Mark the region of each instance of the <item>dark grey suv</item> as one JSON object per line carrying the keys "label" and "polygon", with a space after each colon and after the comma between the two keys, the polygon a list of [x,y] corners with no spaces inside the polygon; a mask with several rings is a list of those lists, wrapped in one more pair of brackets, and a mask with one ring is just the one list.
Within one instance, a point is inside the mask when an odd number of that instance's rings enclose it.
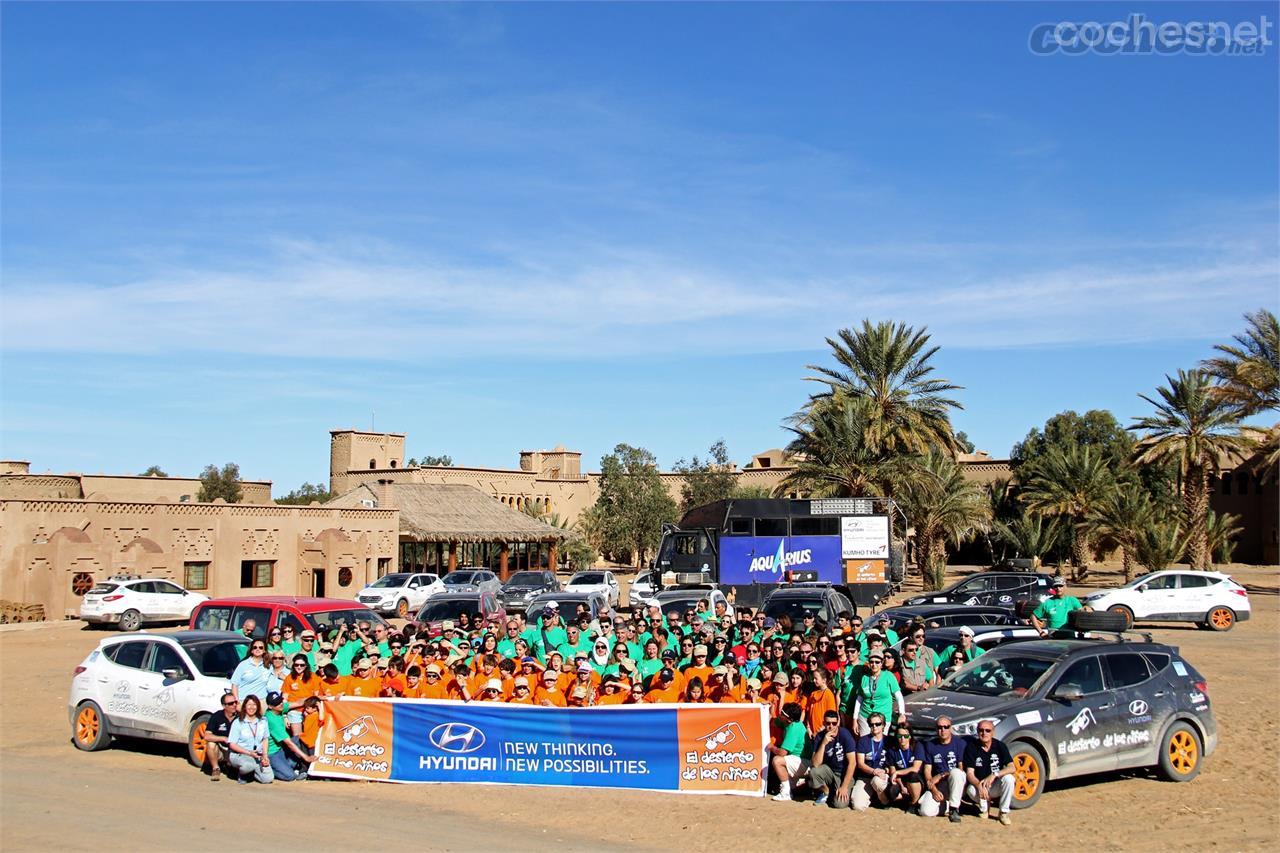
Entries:
{"label": "dark grey suv", "polygon": [[971,575],[945,589],[927,593],[907,599],[903,604],[909,606],[950,603],[995,606],[1014,608],[1025,601],[1031,608],[1048,596],[1053,576],[1044,573],[983,571]]}
{"label": "dark grey suv", "polygon": [[554,573],[548,570],[526,570],[513,573],[502,587],[499,596],[507,610],[525,609],[528,603],[542,593],[559,591],[561,587]]}
{"label": "dark grey suv", "polygon": [[1007,644],[987,652],[953,674],[939,686],[910,696],[905,704],[911,728],[918,738],[932,738],[937,718],[951,717],[954,735],[973,737],[980,719],[995,720],[995,736],[1007,744],[1017,769],[1013,807],[1022,809],[1034,804],[1050,780],[1128,768],[1157,766],[1170,781],[1188,781],[1198,775],[1204,758],[1213,752],[1217,743],[1216,724],[1210,706],[1207,682],[1173,647],[1159,643],[1118,640],[1048,640]]}

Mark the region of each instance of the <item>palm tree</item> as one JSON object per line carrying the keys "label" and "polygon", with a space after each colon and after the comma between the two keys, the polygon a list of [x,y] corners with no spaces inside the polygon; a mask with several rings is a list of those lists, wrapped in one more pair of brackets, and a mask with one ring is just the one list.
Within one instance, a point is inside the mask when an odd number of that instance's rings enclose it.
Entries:
{"label": "palm tree", "polygon": [[950,454],[935,448],[917,462],[901,487],[900,502],[915,532],[918,557],[925,589],[940,589],[944,583],[946,568],[946,547],[948,542],[958,546],[976,530],[984,529],[990,518],[990,507],[982,486],[966,479],[958,464]]}
{"label": "palm tree", "polygon": [[1135,483],[1125,483],[1120,485],[1092,511],[1086,522],[1094,533],[1112,542],[1120,548],[1122,556],[1124,579],[1127,584],[1133,577],[1133,567],[1141,537],[1157,517],[1157,511],[1149,495]]}
{"label": "palm tree", "polygon": [[1136,561],[1150,572],[1163,570],[1177,561],[1188,547],[1188,537],[1181,519],[1175,515],[1154,518],[1137,539],[1135,555]]}
{"label": "palm tree", "polygon": [[1230,563],[1237,543],[1236,539],[1243,530],[1239,523],[1241,519],[1238,515],[1226,513],[1220,515],[1210,510],[1207,520],[1207,531],[1208,547],[1211,561],[1218,563]]}
{"label": "palm tree", "polygon": [[1087,576],[1091,556],[1090,529],[1086,522],[1089,515],[1106,501],[1115,487],[1115,478],[1100,453],[1092,446],[1070,445],[1051,447],[1031,468],[1023,499],[1029,509],[1051,516],[1063,516],[1072,523],[1072,557],[1077,581]]}
{"label": "palm tree", "polygon": [[802,491],[814,497],[854,497],[885,494],[900,478],[902,463],[867,442],[868,426],[872,413],[872,404],[868,399],[840,397],[816,401],[790,430],[795,436],[787,448],[793,459],[793,468],[774,490],[776,494],[784,495],[794,491]]}
{"label": "palm tree", "polygon": [[945,395],[961,388],[945,379],[929,377],[935,368],[929,362],[939,347],[928,347],[929,336],[924,329],[918,331],[902,323],[881,322],[876,324],[864,319],[860,330],[843,329],[827,342],[837,363],[837,367],[807,366],[819,375],[806,378],[829,386],[827,392],[815,396],[814,400],[844,397],[864,399],[871,403],[864,428],[866,446],[893,454],[923,454],[936,445],[955,453],[957,444],[949,418],[949,410],[960,408],[960,404]]}
{"label": "palm tree", "polygon": [[1061,535],[1061,526],[1057,518],[1048,519],[1036,513],[1025,513],[1009,521],[994,520],[991,527],[999,538],[1014,548],[1016,556],[1035,559],[1042,557],[1056,546]]}
{"label": "palm tree", "polygon": [[1188,559],[1192,568],[1207,568],[1209,564],[1207,525],[1209,506],[1209,479],[1221,460],[1249,449],[1251,442],[1239,434],[1240,409],[1226,403],[1214,392],[1208,374],[1200,370],[1180,371],[1176,378],[1167,376],[1168,386],[1157,389],[1160,400],[1138,395],[1156,408],[1154,415],[1136,419],[1129,429],[1142,434],[1135,447],[1135,459],[1140,464],[1166,461],[1176,463],[1181,481],[1181,489],[1188,522]]}
{"label": "palm tree", "polygon": [[[1266,411],[1280,411],[1280,322],[1270,310],[1260,309],[1245,316],[1248,327],[1244,334],[1234,336],[1237,345],[1218,345],[1214,347],[1221,355],[1203,362],[1203,369],[1218,382],[1212,391],[1223,403],[1236,408],[1246,417]],[[1258,446],[1261,456],[1260,464],[1271,478],[1280,462],[1280,427],[1274,426],[1263,431]]]}

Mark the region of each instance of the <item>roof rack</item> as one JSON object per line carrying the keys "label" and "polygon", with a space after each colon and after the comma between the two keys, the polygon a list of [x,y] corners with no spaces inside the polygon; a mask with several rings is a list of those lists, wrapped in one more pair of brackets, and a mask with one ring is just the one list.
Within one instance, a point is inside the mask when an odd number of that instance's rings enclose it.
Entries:
{"label": "roof rack", "polygon": [[121,574],[111,575],[106,579],[113,581],[123,581],[140,579],[143,577],[138,574],[131,574],[123,573]]}

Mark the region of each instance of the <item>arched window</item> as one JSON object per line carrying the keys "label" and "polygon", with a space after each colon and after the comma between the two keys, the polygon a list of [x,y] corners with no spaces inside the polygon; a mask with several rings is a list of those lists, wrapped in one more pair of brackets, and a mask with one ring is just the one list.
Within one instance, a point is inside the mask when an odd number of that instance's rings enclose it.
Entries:
{"label": "arched window", "polygon": [[391,459],[389,465],[390,468],[396,468],[397,466],[397,460],[393,459]]}
{"label": "arched window", "polygon": [[370,459],[369,464],[369,469],[373,470],[377,467],[376,463],[376,459]]}

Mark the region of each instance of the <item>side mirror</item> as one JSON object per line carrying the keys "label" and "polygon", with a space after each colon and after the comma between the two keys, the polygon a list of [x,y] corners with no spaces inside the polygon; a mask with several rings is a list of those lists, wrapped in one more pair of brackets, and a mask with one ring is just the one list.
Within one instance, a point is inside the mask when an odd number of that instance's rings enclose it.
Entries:
{"label": "side mirror", "polygon": [[1062,701],[1077,701],[1083,698],[1084,695],[1080,686],[1075,684],[1068,683],[1060,685],[1054,690],[1051,698]]}
{"label": "side mirror", "polygon": [[1139,593],[1145,593],[1146,587],[1144,584],[1143,586],[1141,586],[1137,587],[1136,591]]}
{"label": "side mirror", "polygon": [[178,668],[170,668],[162,671],[162,674],[165,679],[170,681],[185,680],[189,678],[189,677],[185,670]]}
{"label": "side mirror", "polygon": [[181,595],[185,596],[189,595],[189,592],[185,589],[181,590]]}

